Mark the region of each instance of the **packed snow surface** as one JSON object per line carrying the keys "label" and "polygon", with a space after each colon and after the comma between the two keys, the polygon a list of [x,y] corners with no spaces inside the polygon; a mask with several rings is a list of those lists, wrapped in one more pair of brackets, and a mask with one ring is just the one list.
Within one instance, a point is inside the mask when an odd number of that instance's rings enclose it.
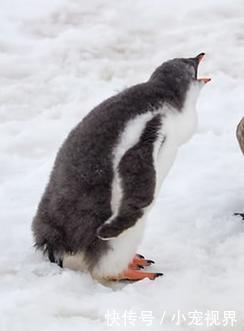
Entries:
{"label": "packed snow surface", "polygon": [[[228,330],[244,331],[244,225],[240,217],[234,217],[233,212],[244,212],[244,160],[235,137],[235,127],[244,113],[244,1],[232,0],[165,1],[155,0],[116,1],[80,0],[0,0],[0,216],[0,331],[12,331],[121,330],[126,328],[140,330]],[[200,67],[199,76],[212,77],[212,82],[205,85],[198,102],[199,128],[192,140],[181,148],[175,163],[163,185],[158,201],[148,218],[144,237],[138,252],[156,261],[151,270],[164,272],[164,276],[153,281],[147,280],[119,286],[108,287],[94,281],[89,275],[63,269],[50,263],[39,253],[34,251],[31,229],[31,222],[47,181],[57,150],[73,126],[77,123],[98,103],[128,86],[147,80],[153,70],[165,60],[175,57],[191,57],[205,51],[207,55]],[[198,322],[189,318],[197,312],[199,317]],[[236,321],[228,319],[234,310]]]}

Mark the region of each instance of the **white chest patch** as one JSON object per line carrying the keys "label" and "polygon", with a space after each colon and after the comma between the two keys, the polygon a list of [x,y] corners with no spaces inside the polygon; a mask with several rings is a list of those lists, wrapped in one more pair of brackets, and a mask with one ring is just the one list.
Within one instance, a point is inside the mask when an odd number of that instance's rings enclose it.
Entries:
{"label": "white chest patch", "polygon": [[[193,86],[189,91],[186,97],[185,104],[181,112],[171,107],[166,107],[161,111],[164,115],[160,132],[158,140],[154,145],[154,160],[156,172],[156,183],[155,198],[156,198],[160,190],[162,183],[174,161],[179,147],[190,139],[196,130],[197,124],[196,102],[199,91],[198,86]],[[164,138],[163,143],[161,143],[163,136]]]}

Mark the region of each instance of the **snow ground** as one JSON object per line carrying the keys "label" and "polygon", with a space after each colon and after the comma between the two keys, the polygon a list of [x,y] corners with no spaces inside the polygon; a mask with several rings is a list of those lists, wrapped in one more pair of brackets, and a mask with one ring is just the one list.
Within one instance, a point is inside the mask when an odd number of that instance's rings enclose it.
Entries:
{"label": "snow ground", "polygon": [[[133,310],[138,318],[134,327],[127,325],[127,329],[179,331],[192,330],[244,330],[244,225],[240,219],[231,215],[236,211],[243,211],[244,179],[243,173],[244,161],[235,138],[235,128],[244,111],[244,2],[235,0],[162,1],[158,0],[113,1],[41,0],[0,0],[0,199],[1,203],[0,264],[0,331],[14,331],[119,330],[124,329],[122,315],[126,311]],[[88,275],[68,270],[61,270],[48,262],[32,249],[31,221],[44,188],[57,150],[71,128],[97,103],[127,86],[146,80],[154,69],[164,60],[178,56],[193,56],[203,51],[208,55],[200,70],[202,75],[209,75],[214,79],[204,89],[198,102],[199,118],[199,129],[193,139],[182,148],[174,165],[163,186],[159,201],[148,219],[146,233],[139,252],[157,261],[153,269],[164,272],[165,277],[153,281],[146,280],[119,288],[106,287],[93,281]],[[190,326],[188,321],[181,320],[179,326],[173,316],[179,311],[187,315],[195,310],[205,313],[212,311],[235,311],[237,321],[234,326],[208,326],[206,319],[197,326]],[[113,308],[119,315],[118,325],[109,326],[105,314],[108,309],[112,315]],[[144,311],[151,311],[154,318],[150,327],[138,319]],[[164,311],[166,318],[161,321]]]}

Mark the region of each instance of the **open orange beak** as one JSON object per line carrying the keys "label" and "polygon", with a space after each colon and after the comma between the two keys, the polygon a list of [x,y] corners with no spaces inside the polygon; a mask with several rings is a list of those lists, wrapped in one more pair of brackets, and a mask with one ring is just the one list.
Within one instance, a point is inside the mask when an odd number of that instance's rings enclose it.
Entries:
{"label": "open orange beak", "polygon": [[[209,82],[210,80],[211,82],[211,78],[198,78],[197,80],[204,83],[205,84]],[[198,62],[199,64],[203,59],[205,57],[205,53],[201,53],[197,56]]]}
{"label": "open orange beak", "polygon": [[211,78],[201,78],[197,79],[197,80],[204,83],[205,84],[209,82],[210,80],[211,82]]}

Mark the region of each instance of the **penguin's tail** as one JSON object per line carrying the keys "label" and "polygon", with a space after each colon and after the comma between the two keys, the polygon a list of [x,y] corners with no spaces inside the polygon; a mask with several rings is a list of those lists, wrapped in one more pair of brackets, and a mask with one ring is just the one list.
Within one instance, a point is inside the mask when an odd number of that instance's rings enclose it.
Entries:
{"label": "penguin's tail", "polygon": [[36,216],[33,221],[32,225],[32,229],[34,237],[34,247],[42,251],[44,255],[47,255],[51,263],[56,263],[62,267],[62,257],[65,250],[64,246],[64,242],[62,234],[59,229],[58,229],[46,220],[44,220],[37,215]]}

